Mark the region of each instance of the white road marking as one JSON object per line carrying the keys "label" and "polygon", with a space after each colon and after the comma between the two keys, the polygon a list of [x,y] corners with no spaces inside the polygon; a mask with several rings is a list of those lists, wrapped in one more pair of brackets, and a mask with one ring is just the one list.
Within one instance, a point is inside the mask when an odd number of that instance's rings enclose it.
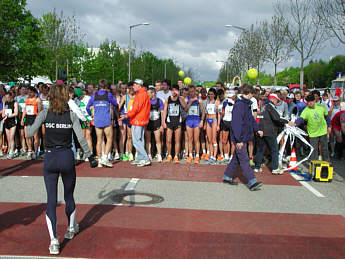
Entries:
{"label": "white road marking", "polygon": [[141,179],[136,178],[132,178],[126,186],[124,190],[127,191],[133,191],[135,188],[137,184],[140,180]]}
{"label": "white road marking", "polygon": [[291,174],[295,179],[299,181],[299,183],[300,183],[315,195],[318,197],[322,198],[326,197],[318,191],[308,183],[306,181],[302,181],[305,179],[301,176],[296,174]]}

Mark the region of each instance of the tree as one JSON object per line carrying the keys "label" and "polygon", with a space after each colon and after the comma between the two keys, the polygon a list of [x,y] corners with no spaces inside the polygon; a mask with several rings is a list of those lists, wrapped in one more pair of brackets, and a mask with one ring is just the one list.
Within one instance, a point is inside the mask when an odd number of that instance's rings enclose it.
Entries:
{"label": "tree", "polygon": [[267,60],[271,61],[274,65],[274,85],[277,85],[277,66],[282,63],[287,61],[291,57],[292,47],[287,36],[287,27],[282,17],[273,16],[270,24],[264,20],[261,24],[262,33],[266,39]]}
{"label": "tree", "polygon": [[333,79],[334,80],[337,76],[339,71],[340,72],[344,75],[345,73],[345,56],[343,55],[338,55],[330,60],[325,69],[325,86],[328,87],[331,85]]}
{"label": "tree", "polygon": [[305,83],[312,88],[323,88],[327,87],[325,77],[325,70],[327,66],[327,64],[326,63],[321,61],[322,62],[312,62],[307,66],[304,68],[305,72]]}
{"label": "tree", "polygon": [[304,78],[304,64],[307,59],[311,58],[322,45],[326,39],[324,30],[321,21],[315,15],[315,6],[313,0],[289,0],[286,2],[281,0],[274,6],[278,17],[283,20],[284,24],[287,28],[287,35],[294,49],[299,53],[300,59],[300,87],[303,88]]}
{"label": "tree", "polygon": [[75,46],[81,42],[82,36],[79,29],[78,24],[74,16],[70,17],[65,17],[62,11],[59,16],[54,8],[53,11],[43,15],[40,21],[41,25],[44,35],[42,41],[42,46],[47,54],[46,65],[45,63],[46,73],[50,78],[52,80],[57,80],[58,74],[58,69],[66,69],[69,61],[73,59],[73,51]]}
{"label": "tree", "polygon": [[329,31],[343,44],[345,44],[345,0],[315,0],[316,4],[316,11],[317,15],[320,20],[322,25]]}
{"label": "tree", "polygon": [[41,57],[41,51],[38,45],[40,29],[39,28],[36,20],[29,11],[25,9],[26,4],[26,0],[2,0],[0,3],[0,33],[2,37],[0,39],[0,79],[4,81],[9,80],[15,80],[19,77],[28,75],[33,76],[38,73],[37,68],[38,63]]}

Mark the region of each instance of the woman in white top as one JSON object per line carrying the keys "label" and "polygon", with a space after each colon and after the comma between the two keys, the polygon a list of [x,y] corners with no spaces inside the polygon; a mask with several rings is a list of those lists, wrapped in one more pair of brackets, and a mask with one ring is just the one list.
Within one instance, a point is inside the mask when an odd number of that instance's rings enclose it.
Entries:
{"label": "woman in white top", "polygon": [[216,100],[217,96],[215,88],[211,88],[208,92],[208,99],[206,102],[206,122],[204,126],[204,128],[206,131],[207,138],[208,144],[208,148],[210,153],[209,155],[208,153],[204,160],[208,160],[208,163],[214,165],[216,162],[216,158],[218,150],[217,139],[217,132],[219,131],[220,125],[220,113],[218,112],[219,102],[220,101]]}

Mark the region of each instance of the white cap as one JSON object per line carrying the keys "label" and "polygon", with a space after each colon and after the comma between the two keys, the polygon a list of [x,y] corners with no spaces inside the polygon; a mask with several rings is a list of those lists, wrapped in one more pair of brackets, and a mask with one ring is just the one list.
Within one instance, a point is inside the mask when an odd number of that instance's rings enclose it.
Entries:
{"label": "white cap", "polygon": [[287,96],[287,98],[294,99],[294,95],[295,94],[291,93]]}
{"label": "white cap", "polygon": [[141,79],[135,79],[134,83],[136,83],[142,86],[143,84],[143,80]]}

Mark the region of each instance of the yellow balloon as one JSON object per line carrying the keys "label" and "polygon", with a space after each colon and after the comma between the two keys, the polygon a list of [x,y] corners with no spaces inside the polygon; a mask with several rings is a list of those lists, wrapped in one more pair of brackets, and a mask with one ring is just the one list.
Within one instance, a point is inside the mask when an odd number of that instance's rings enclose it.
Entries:
{"label": "yellow balloon", "polygon": [[184,76],[184,71],[180,70],[178,73],[179,76],[182,77]]}
{"label": "yellow balloon", "polygon": [[184,77],[184,83],[185,85],[189,85],[193,82],[192,81],[190,77],[186,77],[185,79]]}
{"label": "yellow balloon", "polygon": [[256,79],[258,75],[258,71],[254,68],[252,68],[248,70],[247,74],[250,80],[251,79]]}

